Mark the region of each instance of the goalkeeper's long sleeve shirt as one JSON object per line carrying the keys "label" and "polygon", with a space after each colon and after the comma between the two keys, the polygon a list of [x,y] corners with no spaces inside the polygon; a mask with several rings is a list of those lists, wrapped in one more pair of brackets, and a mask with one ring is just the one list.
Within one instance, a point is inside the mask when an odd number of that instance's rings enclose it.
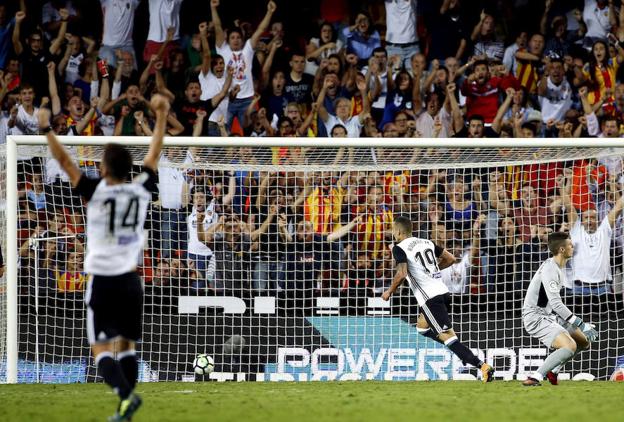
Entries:
{"label": "goalkeeper's long sleeve shirt", "polygon": [[574,314],[563,302],[560,295],[560,291],[565,280],[565,275],[564,271],[556,262],[553,258],[548,258],[540,267],[532,279],[528,287],[523,307],[523,314],[534,312],[550,314],[554,313],[568,322],[572,322],[575,318]]}

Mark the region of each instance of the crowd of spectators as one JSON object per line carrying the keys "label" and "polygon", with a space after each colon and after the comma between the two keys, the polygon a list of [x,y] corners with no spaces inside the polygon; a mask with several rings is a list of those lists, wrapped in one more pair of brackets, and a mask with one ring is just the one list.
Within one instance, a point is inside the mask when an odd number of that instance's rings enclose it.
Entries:
{"label": "crowd of spectators", "polygon": [[[52,127],[60,135],[117,136],[150,136],[154,122],[148,99],[156,92],[167,96],[173,104],[167,127],[169,136],[468,138],[497,137],[620,137],[623,132],[624,86],[619,65],[624,58],[624,8],[620,1],[454,0],[331,0],[287,1],[100,0],[101,13],[93,8],[94,0],[0,1],[0,143],[9,134],[38,134],[37,113],[42,106],[52,109]],[[175,164],[201,162],[205,152],[170,148],[163,153],[158,192],[149,217],[150,243],[140,266],[147,284],[158,288],[181,287],[190,292],[275,291],[325,292],[342,291],[366,296],[381,291],[392,275],[390,223],[397,214],[411,216],[416,232],[453,251],[458,261],[441,275],[453,293],[520,292],[547,254],[546,242],[549,231],[569,230],[578,248],[596,259],[573,259],[567,288],[570,293],[599,294],[610,292],[622,266],[621,157],[496,167],[407,171],[353,171],[261,172],[249,170],[260,159],[253,148],[228,149],[228,161],[241,166],[235,171],[187,170]],[[26,286],[37,261],[39,283],[58,291],[83,290],[84,207],[53,160],[24,157],[20,162],[20,265]],[[313,164],[306,150],[282,148],[272,151],[272,165]],[[353,164],[352,151],[341,149],[326,164]],[[88,175],[98,175],[97,162],[79,162]],[[374,164],[386,151],[373,149],[368,160]],[[503,160],[508,151],[497,152]]]}

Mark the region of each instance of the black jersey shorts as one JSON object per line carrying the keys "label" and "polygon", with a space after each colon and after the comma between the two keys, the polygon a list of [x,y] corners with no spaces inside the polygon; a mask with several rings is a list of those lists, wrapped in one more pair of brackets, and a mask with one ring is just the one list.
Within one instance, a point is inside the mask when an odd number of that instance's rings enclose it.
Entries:
{"label": "black jersey shorts", "polygon": [[87,333],[89,344],[93,345],[110,341],[118,337],[134,341],[139,341],[142,333],[143,291],[142,281],[136,271],[116,276],[107,276],[95,275],[89,280],[86,297],[87,309]]}
{"label": "black jersey shorts", "polygon": [[436,334],[440,334],[449,330],[452,328],[451,322],[448,311],[448,307],[451,301],[450,293],[435,296],[426,301],[420,308],[422,313],[430,327]]}

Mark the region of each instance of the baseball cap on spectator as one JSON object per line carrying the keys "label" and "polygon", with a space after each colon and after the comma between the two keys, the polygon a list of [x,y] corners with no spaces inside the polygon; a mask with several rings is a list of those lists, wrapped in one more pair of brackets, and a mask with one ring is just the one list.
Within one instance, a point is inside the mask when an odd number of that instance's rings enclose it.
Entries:
{"label": "baseball cap on spectator", "polygon": [[542,113],[536,110],[532,110],[527,113],[526,121],[529,122],[542,122]]}

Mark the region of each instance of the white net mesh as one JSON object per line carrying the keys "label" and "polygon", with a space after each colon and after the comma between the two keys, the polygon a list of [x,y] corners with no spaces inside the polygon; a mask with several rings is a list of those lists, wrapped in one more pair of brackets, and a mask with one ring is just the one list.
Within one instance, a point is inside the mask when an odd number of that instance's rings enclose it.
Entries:
{"label": "white net mesh", "polygon": [[[6,145],[0,145],[0,251],[4,258],[6,254],[6,162]],[[6,276],[0,274],[0,382],[5,382],[6,366],[6,323],[7,319],[6,298]],[[0,262],[0,269],[3,269],[4,262]]]}
{"label": "white net mesh", "polygon": [[[573,376],[587,373],[602,380],[608,378],[618,356],[624,355],[622,293],[622,219],[618,214],[611,226],[608,215],[620,197],[623,149],[581,148],[498,149],[330,148],[248,148],[166,147],[159,171],[159,195],[150,207],[146,227],[148,240],[139,269],[145,283],[144,334],[140,346],[141,380],[180,380],[191,375],[194,355],[205,352],[216,359],[215,379],[279,380],[284,379],[450,379],[472,374],[447,349],[417,334],[414,323],[420,312],[408,287],[402,288],[389,304],[379,297],[391,282],[394,270],[390,224],[398,214],[413,220],[415,235],[431,239],[455,254],[458,262],[441,275],[452,293],[451,319],[460,339],[493,364],[502,378],[520,378],[536,368],[547,352],[545,347],[525,334],[520,313],[525,290],[534,272],[548,255],[545,242],[548,232],[573,229],[573,242],[582,242],[609,255],[600,261],[576,255],[568,272],[569,283],[562,292],[565,303],[585,320],[597,324],[601,339],[562,371]],[[18,272],[19,351],[18,382],[83,382],[97,379],[86,340],[84,294],[87,276],[82,270],[85,241],[85,206],[43,147],[19,147]],[[72,149],[84,171],[95,177],[102,147],[84,146]],[[569,225],[569,202],[580,212],[597,209],[597,228]],[[131,147],[137,162],[135,173],[146,148]],[[198,234],[197,221],[204,218],[204,231]]]}

